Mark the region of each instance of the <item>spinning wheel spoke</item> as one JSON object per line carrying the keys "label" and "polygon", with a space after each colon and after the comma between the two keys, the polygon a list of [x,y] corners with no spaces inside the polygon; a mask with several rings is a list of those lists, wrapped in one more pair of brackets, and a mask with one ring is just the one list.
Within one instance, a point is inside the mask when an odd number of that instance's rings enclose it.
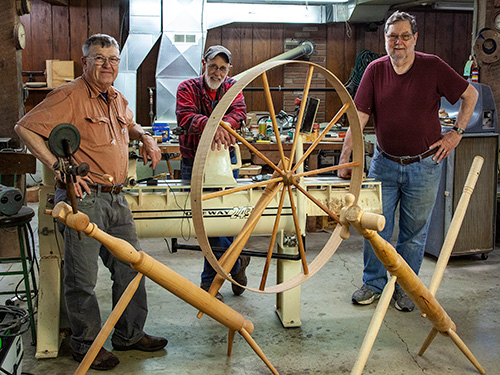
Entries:
{"label": "spinning wheel spoke", "polygon": [[229,272],[233,265],[228,266],[228,258],[235,253],[240,254],[249,237],[257,224],[260,217],[265,209],[269,203],[275,196],[279,192],[283,185],[283,182],[274,187],[270,190],[270,194],[259,202],[261,204],[257,204],[252,214],[246,222],[243,228],[231,245],[225,252],[221,258],[220,257],[220,262],[226,272]]}
{"label": "spinning wheel spoke", "polygon": [[328,167],[323,168],[305,172],[295,174],[293,175],[297,178],[320,174],[330,172],[336,170],[347,168],[350,168],[357,167],[361,164],[358,162],[352,162],[348,163],[335,165]]}
{"label": "spinning wheel spoke", "polygon": [[262,291],[264,290],[267,279],[271,259],[274,247],[277,234],[282,211],[285,197],[285,191],[283,188],[281,195],[277,213],[274,225],[270,243],[267,254],[262,277],[259,289]]}
{"label": "spinning wheel spoke", "polygon": [[299,247],[299,254],[301,259],[303,270],[303,272],[306,276],[309,272],[307,262],[306,260],[304,247],[302,239],[302,234],[299,225],[299,221],[295,204],[291,187],[289,184],[287,187],[293,216],[296,235],[297,240]]}
{"label": "spinning wheel spoke", "polygon": [[321,209],[334,220],[339,224],[340,224],[340,220],[338,216],[336,215],[308,192],[298,183],[294,183],[294,186],[298,189],[307,197],[312,201]]}
{"label": "spinning wheel spoke", "polygon": [[222,196],[228,195],[232,194],[236,192],[252,189],[257,187],[274,183],[280,182],[284,179],[281,177],[274,178],[264,181],[262,181],[250,184],[224,190],[208,193],[203,195],[202,200],[207,200]]}
{"label": "spinning wheel spoke", "polygon": [[328,132],[338,121],[350,106],[346,102],[333,118],[328,125],[318,137],[310,146],[298,162],[294,166],[291,171],[294,172],[306,159],[310,154],[316,147]]}
{"label": "spinning wheel spoke", "polygon": [[281,142],[280,133],[277,125],[275,112],[271,94],[269,84],[265,71],[262,75],[264,86],[264,92],[268,109],[269,111],[272,122],[273,130],[276,137],[276,143],[277,143],[280,155],[280,158],[283,163],[284,170],[287,171],[289,167],[285,161],[285,157],[282,144]]}
{"label": "spinning wheel spoke", "polygon": [[280,173],[283,171],[280,169],[258,150],[239,134],[233,130],[230,126],[223,122],[221,122],[220,125],[234,136],[248,148],[257,155],[276,171]]}
{"label": "spinning wheel spoke", "polygon": [[305,110],[309,93],[310,86],[312,79],[314,69],[314,65],[310,65],[308,71],[302,98],[298,116],[297,119],[294,139],[290,155],[290,161],[293,165],[293,163],[296,148],[297,147],[298,137],[300,133],[300,128],[302,123],[303,117]]}

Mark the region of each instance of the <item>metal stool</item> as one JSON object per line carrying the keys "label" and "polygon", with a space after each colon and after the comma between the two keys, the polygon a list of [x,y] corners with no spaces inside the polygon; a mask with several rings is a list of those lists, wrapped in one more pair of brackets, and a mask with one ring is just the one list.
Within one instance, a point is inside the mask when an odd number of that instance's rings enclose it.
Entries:
{"label": "metal stool", "polygon": [[13,262],[20,262],[22,266],[22,270],[16,271],[8,271],[0,272],[0,276],[23,275],[24,283],[24,290],[0,291],[0,295],[25,293],[26,295],[33,346],[36,342],[36,329],[34,316],[35,312],[35,307],[32,300],[32,292],[35,297],[38,290],[35,275],[35,266],[36,262],[31,249],[28,232],[30,228],[30,222],[34,215],[34,210],[24,205],[17,214],[10,216],[0,216],[0,229],[17,228],[18,238],[20,253],[18,257],[1,258],[0,263]]}

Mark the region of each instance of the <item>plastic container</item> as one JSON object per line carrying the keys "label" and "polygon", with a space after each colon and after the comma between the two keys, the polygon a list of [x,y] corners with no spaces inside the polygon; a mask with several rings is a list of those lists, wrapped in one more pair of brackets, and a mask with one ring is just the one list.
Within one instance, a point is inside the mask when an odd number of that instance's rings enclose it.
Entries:
{"label": "plastic container", "polygon": [[152,127],[153,133],[156,136],[161,136],[162,138],[162,142],[166,142],[169,141],[170,137],[170,131],[169,124],[165,122],[155,122]]}
{"label": "plastic container", "polygon": [[255,124],[252,124],[250,129],[253,136],[256,137],[258,136],[259,132],[259,126],[256,122]]}
{"label": "plastic container", "polygon": [[267,134],[266,127],[266,122],[263,122],[259,123],[259,132],[260,134],[265,135]]}

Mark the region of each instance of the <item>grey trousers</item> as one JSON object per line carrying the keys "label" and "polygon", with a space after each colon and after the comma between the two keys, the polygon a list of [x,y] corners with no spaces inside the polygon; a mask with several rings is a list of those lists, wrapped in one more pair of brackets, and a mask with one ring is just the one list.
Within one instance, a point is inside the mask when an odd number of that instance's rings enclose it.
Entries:
{"label": "grey trousers", "polygon": [[[99,256],[111,273],[112,286],[111,287],[113,308],[131,280],[136,276],[137,272],[129,264],[114,257],[100,242],[83,234],[80,241],[76,231],[62,225],[60,229],[64,237],[65,244],[64,265],[64,293],[67,311],[72,333],[70,345],[73,350],[79,353],[86,353],[101,328],[101,319],[99,307],[95,292],[98,273],[98,260]],[[77,199],[78,210],[88,215],[91,221],[106,233],[126,241],[139,251],[141,250],[131,212],[124,195],[98,192],[93,192],[82,199]],[[111,340],[114,345],[132,345],[141,339],[144,335],[143,329],[147,315],[147,302],[144,277],[131,301],[116,325]],[[66,190],[56,189],[55,203],[66,199]]]}

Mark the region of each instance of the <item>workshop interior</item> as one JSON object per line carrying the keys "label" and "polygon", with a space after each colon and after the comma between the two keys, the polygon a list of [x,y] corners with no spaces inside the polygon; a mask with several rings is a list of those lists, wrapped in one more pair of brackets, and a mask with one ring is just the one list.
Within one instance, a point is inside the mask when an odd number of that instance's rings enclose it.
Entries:
{"label": "workshop interior", "polygon": [[[64,240],[59,229],[63,224],[104,244],[115,257],[130,264],[146,282],[149,313],[146,328],[168,338],[168,345],[161,351],[112,351],[121,361],[109,374],[250,374],[497,374],[500,367],[500,305],[499,204],[500,0],[2,0],[0,71],[3,83],[0,97],[0,374],[98,374],[89,367],[101,347],[112,349],[110,334],[121,312],[111,305],[111,277],[101,262],[95,289],[104,327],[80,364],[73,360],[69,343],[71,333],[64,300]],[[353,100],[368,64],[386,55],[384,23],[396,9],[415,15],[419,29],[415,51],[437,55],[477,90],[478,99],[459,145],[442,162],[442,173],[429,222],[424,256],[418,276],[395,251],[397,231],[388,243],[378,236],[384,227],[381,182],[367,176],[378,146],[372,119],[363,128]],[[127,178],[120,187],[131,210],[142,251],[107,234],[72,204],[55,204],[55,173],[29,152],[13,127],[52,91],[82,76],[82,43],[97,32],[113,36],[120,45],[119,73],[113,85],[125,96],[136,123],[153,138],[161,152],[161,160],[154,169],[144,159],[141,140],[129,140]],[[229,76],[236,81],[214,107],[197,146],[190,182],[182,178],[180,139],[188,133],[176,123],[177,88],[183,81],[201,76],[206,48],[220,44],[231,51]],[[77,161],[82,136],[73,124],[61,122],[45,141],[57,161],[55,168],[67,183],[97,172]],[[378,301],[371,305],[353,305],[350,294],[363,285],[363,238],[369,241],[391,276]],[[438,114],[443,135],[454,130],[463,100],[452,103],[442,97]],[[233,101],[242,94],[246,104],[246,121],[236,132],[222,121]],[[404,314],[390,307],[396,281],[418,307]],[[235,163],[227,149],[213,150],[212,143],[220,126],[235,138]],[[249,257],[248,284],[240,285],[230,270],[240,255]],[[217,273],[209,291],[199,286],[204,257]],[[209,238],[232,236],[235,240],[220,259]],[[347,165],[339,160],[348,134],[353,154]],[[349,180],[336,173],[347,166],[353,170]],[[232,294],[235,285],[245,289],[242,295]]]}

